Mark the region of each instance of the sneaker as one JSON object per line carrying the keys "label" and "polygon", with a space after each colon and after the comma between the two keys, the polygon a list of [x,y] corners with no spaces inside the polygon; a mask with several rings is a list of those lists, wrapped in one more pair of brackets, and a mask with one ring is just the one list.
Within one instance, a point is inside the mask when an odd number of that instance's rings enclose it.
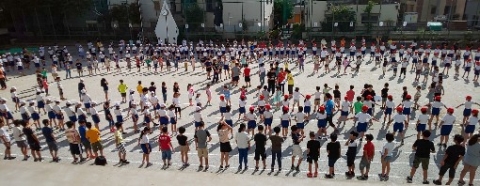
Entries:
{"label": "sneaker", "polygon": [[240,166],[242,165],[238,166],[238,170],[242,170],[242,166]]}
{"label": "sneaker", "polygon": [[80,158],[80,162],[82,162],[86,161],[86,158]]}
{"label": "sneaker", "polygon": [[313,176],[311,172],[308,172],[307,175],[308,178],[312,178]]}
{"label": "sneaker", "polygon": [[295,169],[298,173],[300,170],[298,165]]}
{"label": "sneaker", "polygon": [[9,159],[7,160],[12,160],[17,158],[12,156],[7,158]]}
{"label": "sneaker", "polygon": [[245,166],[244,170],[248,170],[248,166]]}
{"label": "sneaker", "polygon": [[442,185],[442,182],[439,180],[433,180],[433,183],[436,185]]}
{"label": "sneaker", "polygon": [[447,144],[445,142],[443,145],[443,148],[446,148],[447,146]]}
{"label": "sneaker", "polygon": [[318,176],[318,172],[315,172],[314,175],[314,177],[317,177]]}
{"label": "sneaker", "polygon": [[231,166],[229,165],[227,165],[226,164],[225,169],[227,169]]}
{"label": "sneaker", "polygon": [[295,170],[295,166],[293,164],[291,167],[291,170]]}
{"label": "sneaker", "polygon": [[325,178],[332,179],[333,177],[333,175],[327,174],[326,173]]}
{"label": "sneaker", "polygon": [[130,162],[126,160],[123,160],[123,164],[129,164]]}
{"label": "sneaker", "polygon": [[149,162],[149,163],[146,164],[146,168],[152,166],[153,164]]}
{"label": "sneaker", "polygon": [[431,183],[427,180],[425,180],[421,183],[424,184],[428,184]]}
{"label": "sneaker", "polygon": [[220,164],[219,169],[223,169],[224,168],[222,164],[221,166]]}
{"label": "sneaker", "polygon": [[254,171],[258,171],[259,169],[260,168],[256,166]]}

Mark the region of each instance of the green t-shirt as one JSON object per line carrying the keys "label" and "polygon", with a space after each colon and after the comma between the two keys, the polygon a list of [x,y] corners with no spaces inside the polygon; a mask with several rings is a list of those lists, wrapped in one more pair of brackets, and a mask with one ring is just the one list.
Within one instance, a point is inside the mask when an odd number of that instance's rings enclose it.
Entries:
{"label": "green t-shirt", "polygon": [[362,106],[363,108],[363,103],[359,101],[358,101],[356,102],[355,102],[353,106],[354,106],[355,115],[356,114],[360,112],[361,112]]}
{"label": "green t-shirt", "polygon": [[146,64],[149,65],[151,64],[149,63],[153,62],[149,59],[145,60]]}
{"label": "green t-shirt", "polygon": [[41,73],[41,74],[43,77],[47,77],[47,71],[45,70],[44,69]]}

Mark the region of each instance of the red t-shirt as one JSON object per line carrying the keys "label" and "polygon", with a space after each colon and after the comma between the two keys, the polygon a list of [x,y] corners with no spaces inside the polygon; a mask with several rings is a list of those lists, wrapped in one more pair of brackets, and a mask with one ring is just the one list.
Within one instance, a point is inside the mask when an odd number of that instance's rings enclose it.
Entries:
{"label": "red t-shirt", "polygon": [[375,152],[373,143],[368,141],[367,142],[364,146],[363,149],[365,153],[366,153],[369,158],[372,158],[373,157]]}
{"label": "red t-shirt", "polygon": [[286,72],[280,72],[279,74],[278,72],[277,82],[280,83],[281,83],[285,80],[286,76]]}
{"label": "red t-shirt", "polygon": [[170,136],[167,135],[167,134],[163,134],[159,136],[159,141],[160,147],[162,151],[165,150],[171,150],[170,145],[171,140]]}
{"label": "red t-shirt", "polygon": [[247,67],[245,68],[243,73],[245,77],[251,76],[250,75],[250,71],[251,71],[249,67]]}
{"label": "red t-shirt", "polygon": [[348,90],[346,93],[347,101],[352,102],[353,102],[353,100],[355,96],[355,92],[352,90]]}

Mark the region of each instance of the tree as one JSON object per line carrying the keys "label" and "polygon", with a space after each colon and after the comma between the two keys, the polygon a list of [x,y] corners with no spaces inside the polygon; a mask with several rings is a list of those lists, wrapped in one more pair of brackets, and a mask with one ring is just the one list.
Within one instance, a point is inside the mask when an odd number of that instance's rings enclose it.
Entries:
{"label": "tree", "polygon": [[196,30],[200,27],[203,22],[204,24],[204,10],[196,3],[192,3],[194,4],[185,5],[187,6],[185,10],[185,18],[186,24],[190,25],[189,26],[189,30],[195,31]]}
{"label": "tree", "polygon": [[351,8],[347,7],[343,5],[338,5],[336,6],[332,6],[331,9],[331,14],[326,17],[326,22],[322,23],[322,31],[326,31],[327,32],[332,31],[332,26],[335,22],[338,23],[337,30],[341,32],[349,32],[354,31],[354,27],[349,26],[352,21],[355,25],[356,17],[356,12]]}
{"label": "tree", "polygon": [[[130,4],[123,4],[116,6],[115,6],[110,9],[108,14],[103,16],[101,19],[103,21],[109,22],[109,21],[117,23],[119,28],[128,28],[130,23],[131,24],[140,24],[140,14],[138,4],[134,3]],[[111,24],[106,24],[109,25]]]}
{"label": "tree", "polygon": [[274,3],[274,23],[277,28],[284,25],[288,23],[288,19],[290,19],[293,17],[293,13],[294,7],[291,0],[275,0]]}
{"label": "tree", "polygon": [[373,24],[371,20],[371,13],[375,4],[373,1],[368,1],[368,3],[365,9],[364,8],[364,13],[368,14],[367,15],[367,18],[368,20],[366,24],[367,31],[365,32],[370,33],[373,26]]}

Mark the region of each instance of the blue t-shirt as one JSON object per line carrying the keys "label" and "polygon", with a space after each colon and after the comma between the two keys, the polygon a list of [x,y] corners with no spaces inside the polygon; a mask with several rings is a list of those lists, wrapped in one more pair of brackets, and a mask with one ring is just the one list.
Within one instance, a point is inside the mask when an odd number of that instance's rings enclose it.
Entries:
{"label": "blue t-shirt", "polygon": [[53,137],[52,138],[53,130],[51,128],[47,127],[43,127],[42,130],[42,134],[44,135],[46,142],[53,142],[55,141]]}
{"label": "blue t-shirt", "polygon": [[86,126],[79,126],[78,129],[79,134],[81,139],[81,141],[85,141],[87,140],[86,135],[86,130],[87,132]]}
{"label": "blue t-shirt", "polygon": [[230,98],[230,91],[228,90],[223,90],[223,96],[224,94],[225,98],[229,99],[227,98]]}
{"label": "blue t-shirt", "polygon": [[328,100],[325,105],[326,108],[325,109],[327,115],[331,115],[333,114],[332,111],[334,107],[334,102],[332,100]]}

